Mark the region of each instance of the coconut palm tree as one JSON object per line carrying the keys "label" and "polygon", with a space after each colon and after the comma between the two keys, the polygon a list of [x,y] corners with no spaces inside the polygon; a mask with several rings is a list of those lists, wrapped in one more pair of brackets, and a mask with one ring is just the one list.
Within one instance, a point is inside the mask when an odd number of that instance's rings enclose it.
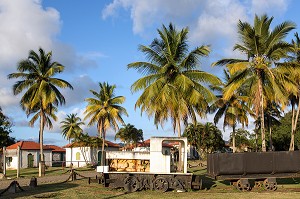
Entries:
{"label": "coconut palm tree", "polygon": [[235,44],[234,49],[239,51],[247,57],[246,59],[223,59],[213,64],[214,65],[227,65],[228,69],[232,76],[225,89],[223,95],[225,100],[228,100],[234,94],[236,90],[243,86],[247,85],[247,90],[249,90],[249,95],[257,116],[260,116],[261,120],[262,151],[266,151],[264,123],[264,107],[266,107],[267,101],[272,97],[275,102],[286,106],[287,100],[285,90],[283,86],[285,81],[289,77],[282,73],[281,68],[276,68],[274,67],[281,58],[286,58],[292,45],[283,40],[289,32],[295,28],[295,24],[291,22],[284,22],[279,25],[275,26],[273,30],[269,30],[273,17],[270,18],[266,15],[259,16],[255,15],[253,26],[246,22],[239,21],[238,26],[238,33],[240,37],[240,43]]}
{"label": "coconut palm tree", "polygon": [[[141,108],[141,112],[146,112],[149,117],[154,117],[154,124],[158,127],[159,123],[162,127],[169,118],[172,122],[174,133],[177,129],[178,136],[181,137],[181,121],[187,126],[189,118],[196,124],[196,116],[204,117],[209,103],[214,100],[215,96],[206,85],[220,83],[220,80],[215,76],[209,73],[199,70],[199,58],[203,56],[208,56],[210,51],[208,46],[204,46],[197,47],[193,50],[189,51],[188,41],[187,43],[188,28],[184,28],[179,32],[174,25],[170,23],[168,29],[164,24],[161,30],[157,30],[160,38],[155,38],[149,46],[140,45],[139,50],[145,54],[149,62],[141,61],[128,64],[128,68],[132,68],[145,75],[133,83],[131,89],[133,92],[142,91],[141,95],[136,102],[135,107]],[[181,170],[181,153],[179,153],[179,170]]]}
{"label": "coconut palm tree", "polygon": [[47,113],[52,114],[53,112],[53,108],[59,105],[65,104],[65,98],[61,93],[58,88],[68,88],[73,89],[70,83],[64,80],[59,78],[55,78],[56,74],[63,72],[64,66],[57,62],[52,62],[52,52],[45,53],[45,51],[41,48],[39,48],[39,54],[32,50],[29,53],[28,58],[19,62],[17,68],[18,72],[9,74],[8,77],[9,79],[16,78],[21,79],[13,85],[13,92],[15,96],[25,91],[21,99],[20,103],[24,111],[26,111],[27,115],[33,114],[35,112],[39,111],[40,124],[39,137],[40,147],[41,161],[44,161],[43,152],[43,136],[44,128],[47,122]]}
{"label": "coconut palm tree", "polygon": [[97,128],[100,138],[102,138],[102,148],[101,165],[104,166],[104,152],[105,138],[107,130],[111,128],[115,131],[117,131],[119,127],[118,128],[118,123],[125,124],[122,118],[122,114],[128,116],[126,109],[120,105],[125,101],[125,97],[121,96],[115,96],[115,91],[116,85],[110,85],[105,82],[103,83],[99,83],[100,90],[97,92],[93,90],[90,90],[94,97],[95,98],[86,98],[85,100],[88,104],[85,111],[85,120],[90,119],[88,123],[89,126],[97,124]]}
{"label": "coconut palm tree", "polygon": [[77,114],[73,114],[73,113],[68,115],[67,116],[64,121],[61,122],[62,126],[61,125],[62,133],[63,137],[68,139],[69,141],[69,143],[72,138],[74,139],[79,138],[83,131],[81,127],[79,126],[84,125],[84,122],[82,122],[80,117],[77,116]]}
{"label": "coconut palm tree", "polygon": [[[290,151],[294,151],[295,134],[297,126],[299,116],[300,108],[300,76],[299,72],[300,66],[300,39],[298,33],[294,33],[295,39],[292,39],[292,43],[291,41],[293,47],[290,52],[287,61],[282,65],[286,67],[291,67],[294,69],[292,73],[293,74],[293,78],[298,88],[297,92],[295,93],[290,93],[289,99],[292,110],[292,121],[291,136],[291,140],[289,149]],[[297,111],[296,109],[297,106]]]}
{"label": "coconut palm tree", "polygon": [[[236,90],[235,92],[229,99],[225,100],[222,95],[217,96],[218,98],[210,107],[210,113],[215,113],[214,119],[214,123],[216,126],[222,117],[224,118],[223,123],[223,128],[224,132],[226,126],[232,127],[233,130],[232,135],[232,144],[234,154],[236,152],[235,135],[235,130],[238,123],[242,124],[243,127],[248,125],[249,122],[248,117],[249,114],[253,115],[248,105],[249,99],[250,98],[245,95],[245,91],[240,90]],[[229,80],[231,75],[227,72],[229,71],[224,70],[225,80],[225,82],[220,85],[213,86],[212,89],[216,91],[222,92],[223,91],[225,86]]]}
{"label": "coconut palm tree", "polygon": [[149,46],[140,45],[139,50],[145,54],[149,62],[140,61],[129,64],[127,68],[132,68],[145,75],[133,83],[131,88],[133,92],[142,91],[141,95],[136,102],[135,107],[141,108],[141,112],[145,112],[150,116],[154,116],[154,123],[163,125],[170,117],[173,124],[174,132],[176,128],[180,138],[181,134],[180,122],[183,121],[186,125],[189,118],[196,122],[196,114],[204,116],[208,103],[215,98],[214,94],[203,84],[213,84],[220,83],[220,80],[215,76],[206,72],[198,70],[200,57],[208,55],[210,51],[208,46],[204,46],[196,47],[193,51],[189,52],[187,38],[188,28],[184,28],[179,32],[172,23],[168,28],[163,25],[162,29],[158,31],[160,38],[155,38]]}

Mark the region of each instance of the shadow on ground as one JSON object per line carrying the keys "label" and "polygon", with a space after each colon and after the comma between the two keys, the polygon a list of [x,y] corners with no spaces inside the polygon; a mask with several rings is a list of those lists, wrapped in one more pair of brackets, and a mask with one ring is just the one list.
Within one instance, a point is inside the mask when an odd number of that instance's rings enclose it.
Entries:
{"label": "shadow on ground", "polygon": [[4,193],[4,194],[0,196],[1,198],[12,198],[27,197],[42,198],[46,198],[59,197],[60,193],[61,195],[60,191],[63,190],[73,188],[79,186],[76,184],[71,183],[65,182],[67,183],[59,182],[61,183],[45,184],[41,184],[34,188],[32,188],[28,186],[22,187],[24,190],[25,191],[21,191],[21,190],[17,188],[17,193],[9,193],[8,191]]}

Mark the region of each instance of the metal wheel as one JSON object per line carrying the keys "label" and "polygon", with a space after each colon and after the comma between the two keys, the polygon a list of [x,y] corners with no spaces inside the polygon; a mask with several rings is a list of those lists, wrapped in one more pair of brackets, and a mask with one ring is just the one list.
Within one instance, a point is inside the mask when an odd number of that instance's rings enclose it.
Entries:
{"label": "metal wheel", "polygon": [[241,191],[250,191],[251,189],[251,187],[249,183],[248,184],[248,180],[246,181],[239,179],[236,183],[236,188]]}
{"label": "metal wheel", "polygon": [[273,191],[277,190],[277,182],[275,181],[269,181],[271,180],[267,178],[267,180],[266,178],[263,182],[263,187],[267,190]]}
{"label": "metal wheel", "polygon": [[139,182],[137,178],[133,176],[128,176],[130,177],[126,177],[124,180],[124,188],[126,191],[127,192],[134,192],[138,190],[140,186],[139,187]]}
{"label": "metal wheel", "polygon": [[162,177],[159,177],[155,179],[153,183],[153,186],[155,190],[160,190],[158,191],[166,192],[168,190],[169,186],[169,184],[166,178]]}

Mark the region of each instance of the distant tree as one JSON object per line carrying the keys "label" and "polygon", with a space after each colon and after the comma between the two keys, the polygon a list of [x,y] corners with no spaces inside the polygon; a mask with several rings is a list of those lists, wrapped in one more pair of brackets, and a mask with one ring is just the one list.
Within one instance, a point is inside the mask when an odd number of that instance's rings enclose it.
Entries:
{"label": "distant tree", "polygon": [[121,141],[123,141],[125,145],[131,144],[135,144],[135,146],[138,142],[143,141],[143,133],[142,129],[138,129],[133,126],[135,125],[128,124],[127,125],[123,125],[123,127],[119,129],[119,130],[115,136],[115,141],[118,137]]}
{"label": "distant tree", "polygon": [[[292,124],[292,111],[287,113],[279,120],[280,122],[280,124],[273,127],[272,136],[273,145],[276,151],[288,151],[290,148],[290,144],[291,134],[290,132]],[[298,121],[297,127],[295,130],[295,136],[294,140],[295,142],[294,144],[295,150],[300,149],[300,122]]]}
{"label": "distant tree", "polygon": [[[252,145],[250,139],[250,132],[244,129],[240,128],[235,131],[235,137],[236,147],[241,150],[243,147],[247,146],[252,147]],[[230,136],[230,143],[232,143],[233,133],[231,133]]]}
{"label": "distant tree", "polygon": [[204,157],[206,153],[210,153],[215,151],[220,150],[224,147],[225,142],[222,138],[222,132],[212,123],[209,122],[205,124],[199,123],[195,124],[191,123],[189,124],[184,131],[183,136],[187,137],[189,144],[195,147],[201,158],[206,158]]}
{"label": "distant tree", "polygon": [[0,106],[0,149],[5,146],[7,146],[11,145],[15,143],[15,138],[9,136],[9,135],[12,131],[11,126],[12,128],[12,123],[8,117],[3,114],[2,109]]}
{"label": "distant tree", "polygon": [[84,122],[82,122],[80,117],[77,116],[77,114],[72,114],[74,113],[67,115],[67,117],[61,122],[62,126],[61,125],[62,133],[63,137],[68,139],[69,141],[72,139],[74,139],[79,138],[83,131],[81,127],[79,126],[84,125]]}
{"label": "distant tree", "polygon": [[[222,117],[223,119],[223,128],[224,132],[226,126],[232,127],[232,144],[234,154],[236,152],[235,133],[236,127],[238,123],[242,124],[243,127],[248,125],[249,121],[248,120],[248,116],[249,114],[253,115],[253,114],[248,105],[249,99],[249,97],[241,94],[246,92],[239,91],[237,90],[229,99],[225,100],[222,95],[217,95],[217,99],[210,107],[210,113],[216,112],[214,118],[214,124],[216,125]],[[222,86],[216,85],[212,86],[212,89],[216,91],[223,92],[224,89],[230,78],[230,75],[227,70],[224,70],[225,80],[223,84],[220,85]]]}

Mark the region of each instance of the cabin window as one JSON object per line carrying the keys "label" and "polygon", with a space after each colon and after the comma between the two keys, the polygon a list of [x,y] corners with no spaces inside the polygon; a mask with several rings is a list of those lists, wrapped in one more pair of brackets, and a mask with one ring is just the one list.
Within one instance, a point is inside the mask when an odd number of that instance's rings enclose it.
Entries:
{"label": "cabin window", "polygon": [[80,152],[77,152],[76,155],[76,160],[80,160]]}

